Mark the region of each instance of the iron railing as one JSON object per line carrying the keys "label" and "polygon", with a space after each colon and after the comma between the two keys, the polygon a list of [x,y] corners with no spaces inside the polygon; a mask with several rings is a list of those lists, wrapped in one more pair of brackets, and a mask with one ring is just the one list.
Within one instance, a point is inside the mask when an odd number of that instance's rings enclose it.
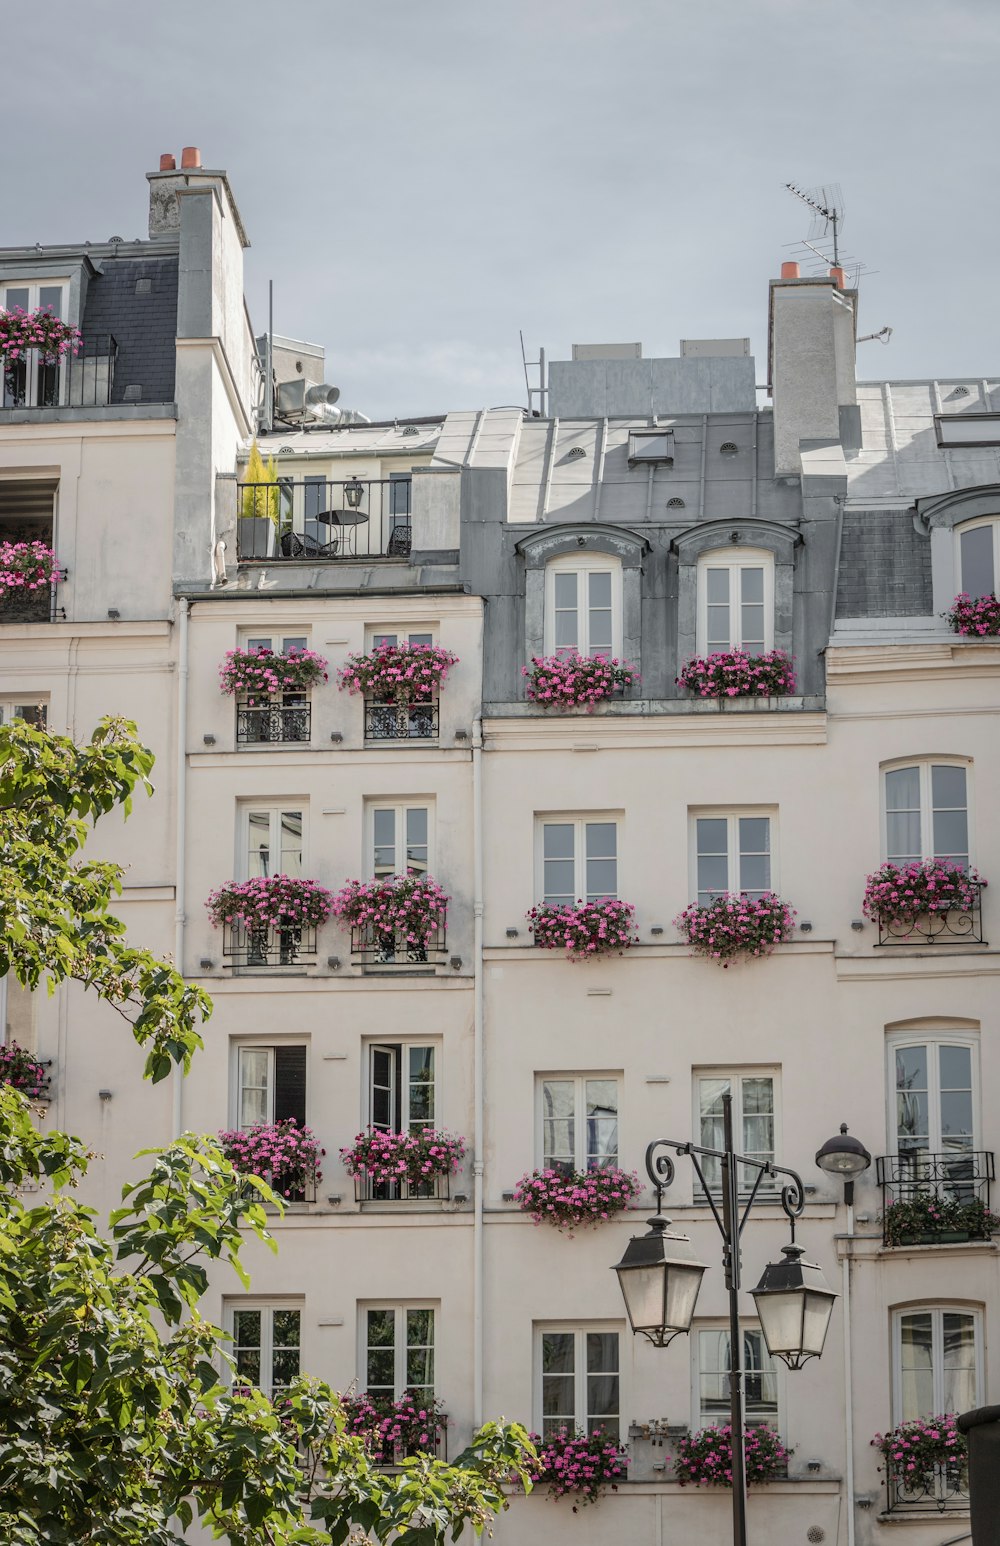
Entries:
{"label": "iron railing", "polygon": [[15,360],[3,356],[0,388],[0,408],[44,409],[106,406],[111,403],[118,347],[115,337],[109,334],[93,334],[83,340],[78,354],[65,356],[60,361],[46,362],[38,349],[27,349]]}
{"label": "iron railing", "polygon": [[450,1200],[450,1175],[440,1175],[432,1177],[416,1186],[412,1186],[405,1181],[389,1182],[375,1181],[365,1174],[355,1176],[355,1198],[357,1202],[374,1201],[397,1201]]}
{"label": "iron railing", "polygon": [[439,737],[439,705],[437,701],[401,704],[365,699],[365,738],[369,741],[419,739],[433,739]]}
{"label": "iron railing", "polygon": [[276,484],[237,482],[237,554],[240,561],[267,562],[329,560],[378,557],[407,558],[411,547],[411,481],[409,477],[375,480],[307,478],[301,481],[279,476]]}
{"label": "iron railing", "polygon": [[907,1472],[903,1462],[886,1459],[887,1512],[891,1514],[930,1514],[969,1508],[969,1490],[967,1460],[962,1456],[941,1463],[928,1470],[919,1468],[914,1472]]}
{"label": "iron railing", "polygon": [[911,919],[879,920],[878,946],[914,945],[960,943],[984,943],[982,919],[982,892],[984,883],[968,881],[967,885],[972,896],[972,903],[966,908],[957,907],[948,912],[922,913]]}
{"label": "iron railing", "polygon": [[[260,1177],[284,1202],[316,1203],[318,1195],[318,1185],[315,1173],[305,1177],[297,1177],[271,1173],[265,1173]],[[241,1188],[242,1195],[261,1201],[260,1195],[250,1182],[246,1182]]]}
{"label": "iron railing", "polygon": [[248,927],[237,922],[224,925],[223,954],[229,965],[268,968],[304,964],[316,956],[316,929],[312,926],[289,926],[265,925]]}
{"label": "iron railing", "polygon": [[446,917],[442,915],[435,930],[423,944],[408,939],[408,930],[381,931],[370,925],[352,927],[351,935],[351,953],[354,958],[366,964],[406,966],[432,964],[446,949]]}
{"label": "iron railing", "polygon": [[311,707],[309,703],[297,704],[270,704],[257,707],[239,705],[237,709],[237,745],[249,745],[267,743],[305,743],[311,739]]}
{"label": "iron railing", "polygon": [[967,1149],[933,1152],[914,1148],[876,1159],[877,1180],[882,1192],[883,1243],[887,1245],[944,1243],[950,1240],[989,1239],[988,1217],[990,1186],[995,1177],[994,1153]]}
{"label": "iron railing", "polygon": [[[36,590],[12,589],[0,594],[0,623],[24,623],[49,622],[65,618],[65,609],[57,605],[57,587],[45,585]],[[67,570],[58,570],[59,582],[66,581]],[[10,540],[23,540],[18,537]]]}

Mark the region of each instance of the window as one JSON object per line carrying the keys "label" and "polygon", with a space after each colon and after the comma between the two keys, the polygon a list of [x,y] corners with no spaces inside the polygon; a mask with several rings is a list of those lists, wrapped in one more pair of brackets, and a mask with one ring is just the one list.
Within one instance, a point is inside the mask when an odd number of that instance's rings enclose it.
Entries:
{"label": "window", "polygon": [[590,1434],[600,1429],[615,1441],[619,1440],[621,1402],[619,1332],[583,1328],[579,1329],[539,1329],[536,1334],[536,1363],[538,1386],[536,1397],[542,1437],[547,1438],[563,1428],[579,1428]]}
{"label": "window", "polygon": [[237,1044],[235,1051],[235,1124],[238,1130],[246,1130],[256,1125],[269,1124],[292,1118],[302,1128],[306,1123],[306,1088],[307,1048],[303,1045],[276,1045],[268,1046]]}
{"label": "window", "polygon": [[406,642],[416,645],[432,645],[434,641],[434,634],[430,630],[397,632],[378,630],[373,630],[370,634],[370,641],[369,648],[373,649],[382,644],[388,644],[395,645],[401,642]]}
{"label": "window", "polygon": [[705,905],[727,891],[758,898],[773,889],[775,884],[772,867],[772,821],[769,815],[735,813],[694,816],[695,888],[698,904]]}
{"label": "window", "polygon": [[[239,744],[305,742],[311,738],[309,696],[305,690],[287,690],[262,703],[259,698],[251,707],[241,697],[237,704],[237,740]],[[292,650],[306,650],[310,644],[306,635],[293,635],[253,633],[241,638],[240,645],[246,649],[266,649],[278,654],[286,654]]]}
{"label": "window", "polygon": [[965,764],[927,761],[884,769],[884,850],[887,861],[900,864],[922,859],[947,859],[967,867],[970,855],[967,769]]}
{"label": "window", "polygon": [[957,530],[960,589],[974,599],[997,594],[997,584],[1000,573],[1000,518],[988,517],[965,526]]}
{"label": "window", "polygon": [[27,694],[12,696],[0,697],[0,725],[10,724],[13,720],[21,720],[37,728],[44,728],[47,722],[47,704],[43,701],[25,701]]}
{"label": "window", "polygon": [[34,1049],[36,1045],[35,1030],[35,994],[29,989],[21,985],[12,972],[8,972],[0,981],[0,1023],[3,1033],[0,1039],[6,1045],[14,1043],[25,1049]]}
{"label": "window", "polygon": [[390,533],[401,527],[409,527],[411,516],[411,504],[412,474],[408,471],[404,473],[390,473],[388,487]]}
{"label": "window", "polygon": [[538,1148],[543,1168],[553,1168],[567,1172],[617,1167],[619,1159],[618,1127],[619,1087],[617,1078],[600,1075],[543,1075],[537,1079]]}
{"label": "window", "polygon": [[330,509],[331,501],[327,496],[328,487],[326,477],[312,475],[303,478],[304,522],[303,530],[307,540],[306,551],[319,552],[331,539],[332,533],[329,523],[321,522],[317,517]]}
{"label": "window", "polygon": [[303,873],[303,813],[301,809],[292,810],[269,806],[245,807],[243,814],[244,839],[243,858],[244,878],[282,874],[300,878]]}
{"label": "window", "polygon": [[894,1313],[894,1420],[897,1424],[947,1412],[954,1413],[978,1407],[984,1401],[981,1315],[979,1311],[945,1307],[922,1307]]}
{"label": "window", "polygon": [[[731,1336],[728,1327],[699,1328],[694,1340],[695,1368],[695,1427],[727,1425],[730,1419]],[[745,1401],[745,1419],[748,1427],[766,1423],[777,1430],[779,1426],[778,1374],[758,1325],[742,1328]]]}
{"label": "window", "polygon": [[374,879],[395,875],[423,875],[428,873],[431,847],[431,811],[428,805],[390,804],[372,804],[368,807],[370,871]]}
{"label": "window", "polygon": [[364,1306],[361,1316],[362,1360],[364,1387],[370,1396],[398,1401],[409,1389],[430,1401],[435,1396],[435,1309],[427,1306],[390,1305]]}
{"label": "window", "polygon": [[229,1352],[235,1366],[234,1381],[255,1385],[271,1400],[300,1375],[301,1309],[260,1303],[249,1305],[230,1306],[227,1318],[233,1341]]}
{"label": "window", "polygon": [[[19,359],[5,358],[3,363],[1,407],[56,407],[61,399],[62,370],[58,362],[46,363],[33,348]],[[64,283],[22,283],[0,284],[0,309],[8,311],[20,308],[28,312],[44,310],[65,321],[67,288]]]}
{"label": "window", "polygon": [[756,654],[774,647],[774,566],[771,554],[739,549],[713,551],[698,561],[698,604],[697,649],[700,655],[739,649]]}
{"label": "window", "polygon": [[[694,1075],[695,1117],[701,1147],[723,1149],[723,1096],[730,1093],[733,1098],[733,1129],[736,1148],[749,1157],[773,1162],[777,1145],[777,1070],[730,1070],[697,1070]],[[713,1192],[721,1188],[720,1161],[707,1158],[702,1161],[705,1178]],[[739,1180],[741,1193],[750,1192],[757,1177],[757,1171],[742,1166]],[[776,1182],[766,1177],[761,1184],[762,1190],[774,1188]],[[695,1201],[700,1201],[700,1187],[696,1187]]]}
{"label": "window", "polygon": [[595,901],[605,898],[616,898],[618,894],[617,851],[617,821],[606,818],[553,818],[540,821],[538,828],[538,891],[546,904],[571,904],[579,900]]}
{"label": "window", "polygon": [[[439,729],[439,707],[436,697],[419,702],[399,703],[391,696],[370,698],[365,704],[365,736],[367,740],[427,739],[437,737]],[[434,632],[429,630],[384,631],[380,629],[369,630],[367,648],[371,650],[382,644],[396,645],[401,642],[431,646],[435,641]]]}
{"label": "window", "polygon": [[600,553],[555,559],[546,566],[544,649],[547,655],[578,653],[585,656],[619,656],[622,652],[621,594],[622,576],[620,562]]}
{"label": "window", "polygon": [[[433,1130],[436,1124],[438,1073],[438,1050],[435,1045],[414,1043],[382,1044],[370,1044],[368,1052],[367,1120],[374,1130],[394,1133]],[[365,1183],[365,1197],[378,1200],[448,1195],[435,1178],[415,1189],[404,1183]]]}
{"label": "window", "polygon": [[974,1041],[906,1039],[889,1042],[889,1085],[891,1093],[890,1136],[894,1154],[908,1159],[916,1171],[930,1154],[942,1156],[959,1177],[966,1159],[977,1146],[978,1112],[978,1049]]}

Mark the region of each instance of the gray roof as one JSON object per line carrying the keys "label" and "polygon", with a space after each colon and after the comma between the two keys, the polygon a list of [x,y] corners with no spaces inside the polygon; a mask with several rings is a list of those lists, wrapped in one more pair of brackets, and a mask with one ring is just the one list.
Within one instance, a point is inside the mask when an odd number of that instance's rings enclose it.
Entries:
{"label": "gray roof", "polygon": [[139,387],[139,402],[173,402],[175,386],[175,346],[177,327],[178,257],[172,256],[106,259],[102,271],[90,279],[82,325],[85,344],[97,335],[114,335],[118,348],[112,396],[114,404],[137,399],[134,390],[126,395],[126,389]]}

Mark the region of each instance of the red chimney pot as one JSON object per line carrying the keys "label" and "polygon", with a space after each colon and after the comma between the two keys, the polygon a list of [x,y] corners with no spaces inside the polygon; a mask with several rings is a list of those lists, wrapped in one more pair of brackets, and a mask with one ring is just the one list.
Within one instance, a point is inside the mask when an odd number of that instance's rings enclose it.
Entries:
{"label": "red chimney pot", "polygon": [[832,266],[829,270],[829,276],[834,282],[838,288],[844,289],[846,285],[846,277],[844,268],[840,266]]}
{"label": "red chimney pot", "polygon": [[794,261],[786,261],[781,264],[781,279],[786,280],[798,279],[800,276],[800,266],[798,262]]}
{"label": "red chimney pot", "polygon": [[176,169],[176,160],[174,155],[170,153],[165,153],[160,155],[159,166],[160,172],[172,171]]}
{"label": "red chimney pot", "polygon": [[182,151],[181,163],[182,169],[188,169],[199,168],[201,165],[201,153],[199,147],[184,147]]}

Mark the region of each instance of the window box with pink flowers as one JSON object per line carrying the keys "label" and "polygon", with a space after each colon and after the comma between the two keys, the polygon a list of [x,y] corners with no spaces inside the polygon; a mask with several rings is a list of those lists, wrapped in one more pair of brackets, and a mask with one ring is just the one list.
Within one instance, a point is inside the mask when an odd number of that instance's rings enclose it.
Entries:
{"label": "window box with pink flowers", "polygon": [[265,967],[298,965],[316,954],[316,929],[330,916],[334,900],[331,894],[314,881],[279,874],[228,883],[209,895],[206,906],[214,927],[223,929],[223,954],[233,966]]}
{"label": "window box with pink flowers", "polygon": [[[673,1478],[683,1486],[732,1488],[732,1429],[728,1423],[717,1427],[709,1426],[690,1436],[677,1439]],[[764,1423],[747,1428],[744,1437],[745,1474],[748,1487],[786,1478],[791,1453],[774,1430]]]}
{"label": "window box with pink flowers", "polygon": [[383,1395],[366,1392],[344,1395],[341,1399],[347,1421],[347,1433],[361,1437],[376,1465],[394,1465],[408,1457],[424,1455],[446,1459],[448,1418],[441,1401],[420,1389],[406,1390],[398,1400]]}
{"label": "window box with pink flowers", "polygon": [[0,622],[47,622],[51,619],[54,589],[65,576],[58,566],[56,554],[48,544],[39,540],[25,541],[0,541]]}
{"label": "window box with pink flowers", "polygon": [[575,712],[592,712],[598,704],[628,691],[641,680],[638,671],[633,665],[616,657],[586,656],[569,651],[549,657],[533,657],[529,666],[522,667],[522,674],[526,679],[526,698],[540,707]]}
{"label": "window box with pink flowers", "polygon": [[766,698],[787,696],[794,693],[796,684],[792,658],[783,651],[775,649],[759,655],[750,655],[740,650],[713,653],[706,657],[695,657],[687,662],[676,679],[678,685],[698,698],[718,700],[721,708],[728,701],[738,698]]}
{"label": "window box with pink flowers", "polygon": [[886,1481],[888,1513],[913,1514],[942,1512],[949,1508],[967,1510],[969,1505],[967,1440],[958,1428],[955,1413],[912,1419],[872,1438],[871,1443],[881,1456]]}
{"label": "window box with pink flowers", "polygon": [[405,1200],[448,1197],[451,1177],[461,1168],[466,1152],[466,1141],[458,1136],[428,1127],[414,1127],[404,1132],[370,1128],[356,1136],[352,1144],[339,1150],[346,1169],[356,1180],[359,1200]]}
{"label": "window box with pink flowers", "polygon": [[332,912],[351,929],[351,952],[359,961],[379,965],[425,965],[446,948],[446,925],[449,896],[432,877],[425,875],[392,875],[369,881],[349,880],[332,900]]}
{"label": "window box with pink flowers", "polygon": [[573,960],[583,960],[622,953],[638,942],[635,924],[635,908],[633,904],[614,898],[605,898],[593,901],[581,901],[571,904],[538,903],[525,914],[536,946],[542,949],[563,951]]}
{"label": "window box with pink flowers", "polygon": [[278,1195],[288,1201],[315,1201],[317,1183],[322,1180],[321,1160],[325,1153],[308,1126],[300,1126],[293,1117],[274,1123],[257,1125],[245,1130],[230,1130],[219,1133],[220,1144],[226,1156],[240,1174],[260,1178]]}
{"label": "window box with pink flowers", "polygon": [[790,940],[796,911],[770,891],[757,896],[726,892],[715,897],[708,903],[692,903],[674,919],[674,924],[694,951],[727,967],[734,961],[747,960],[769,955],[777,944]]}
{"label": "window box with pink flowers", "polygon": [[903,863],[887,862],[867,877],[862,905],[864,915],[879,926],[879,946],[899,944],[983,943],[981,894],[987,883],[975,869],[948,859],[926,859]]}
{"label": "window box with pink flowers", "polygon": [[608,1488],[616,1493],[619,1481],[624,1481],[630,1461],[627,1450],[604,1430],[597,1428],[590,1432],[564,1427],[550,1430],[545,1436],[531,1434],[538,1454],[533,1470],[535,1483],[547,1484],[550,1497],[557,1499],[567,1497],[573,1499],[573,1510],[598,1502]]}
{"label": "window box with pink flowers", "polygon": [[555,1167],[534,1171],[521,1177],[514,1188],[514,1200],[520,1209],[531,1217],[534,1225],[547,1224],[570,1236],[579,1228],[597,1227],[628,1208],[640,1196],[642,1188],[637,1174],[609,1166],[578,1171]]}
{"label": "window box with pink flowers", "polygon": [[402,640],[378,644],[369,653],[351,655],[337,676],[341,689],[365,698],[365,739],[371,741],[436,739],[439,734],[439,695],[451,669],[460,662],[455,654],[439,646]]}
{"label": "window box with pink flowers", "polygon": [[971,638],[994,638],[1000,636],[1000,601],[993,593],[974,598],[963,592],[956,596],[948,613],[944,614],[951,630],[961,636]]}

